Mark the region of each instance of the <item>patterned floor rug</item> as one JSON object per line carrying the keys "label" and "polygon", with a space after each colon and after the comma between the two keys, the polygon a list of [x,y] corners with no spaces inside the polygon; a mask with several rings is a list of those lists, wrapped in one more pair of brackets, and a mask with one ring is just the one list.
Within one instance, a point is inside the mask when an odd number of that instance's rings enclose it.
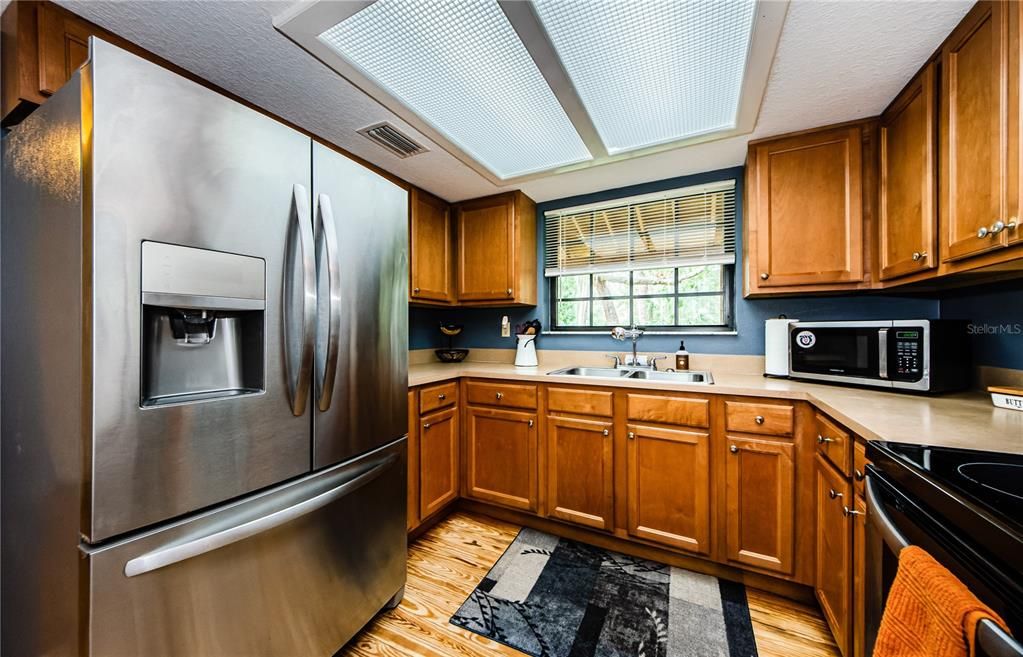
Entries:
{"label": "patterned floor rug", "polygon": [[744,585],[562,539],[524,528],[495,565],[449,622],[536,657],[756,657],[757,652]]}

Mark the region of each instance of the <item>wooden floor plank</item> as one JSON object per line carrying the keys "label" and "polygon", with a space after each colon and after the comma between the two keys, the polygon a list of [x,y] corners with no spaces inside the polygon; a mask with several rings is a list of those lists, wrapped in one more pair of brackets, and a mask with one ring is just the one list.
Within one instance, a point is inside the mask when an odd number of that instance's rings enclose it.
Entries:
{"label": "wooden floor plank", "polygon": [[[494,656],[521,657],[522,653],[447,622],[515,538],[520,527],[484,516],[460,512],[446,518],[410,544],[408,580],[404,599],[397,609],[380,614],[338,654],[342,657],[482,657]],[[755,589],[747,589],[750,612],[760,657],[840,657],[818,609]]]}

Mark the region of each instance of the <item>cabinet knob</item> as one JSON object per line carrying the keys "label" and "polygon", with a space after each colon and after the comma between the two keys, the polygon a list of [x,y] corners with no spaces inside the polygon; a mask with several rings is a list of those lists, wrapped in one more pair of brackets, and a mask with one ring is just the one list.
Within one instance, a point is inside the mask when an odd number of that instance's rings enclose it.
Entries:
{"label": "cabinet knob", "polygon": [[912,260],[917,262],[926,259],[929,254],[925,251],[921,252],[914,252],[912,255]]}
{"label": "cabinet knob", "polygon": [[503,393],[499,392],[497,392],[495,396],[498,401],[502,399],[503,399]]}
{"label": "cabinet knob", "polygon": [[864,515],[863,512],[853,509],[847,506],[843,506],[843,515],[847,517],[855,516]]}
{"label": "cabinet knob", "polygon": [[513,291],[512,288],[508,288],[506,291],[507,296],[509,296],[509,297],[513,295]]}
{"label": "cabinet knob", "polygon": [[734,454],[738,453],[739,449],[736,445],[732,444],[734,445],[730,445],[729,450],[732,454]]}
{"label": "cabinet knob", "polygon": [[530,419],[527,423],[527,426],[531,428],[534,426],[534,420]]}
{"label": "cabinet knob", "polygon": [[1019,225],[1019,221],[1017,217],[1011,217],[1008,223],[1006,225],[1007,230],[1013,230],[1017,229]]}
{"label": "cabinet knob", "polygon": [[627,434],[628,439],[635,439],[635,433],[631,431]]}
{"label": "cabinet knob", "polygon": [[854,477],[856,481],[863,481],[865,477],[865,474],[860,470],[855,468],[854,473]]}
{"label": "cabinet knob", "polygon": [[982,226],[977,233],[977,238],[983,239],[989,235],[989,231],[986,226]]}
{"label": "cabinet knob", "polygon": [[989,229],[990,235],[996,235],[1002,232],[1006,228],[1006,224],[1001,220],[996,220]]}
{"label": "cabinet knob", "polygon": [[829,489],[829,495],[830,499],[842,498],[843,497],[843,493],[838,492],[833,489]]}
{"label": "cabinet knob", "polygon": [[835,442],[835,438],[826,437],[821,434],[817,434],[817,444],[825,444]]}
{"label": "cabinet knob", "polygon": [[442,401],[446,399],[446,394],[442,393],[441,393],[439,394],[438,395],[438,399]]}
{"label": "cabinet knob", "polygon": [[764,425],[765,420],[764,416],[760,415],[756,415],[754,419],[756,424],[760,425]]}
{"label": "cabinet knob", "polygon": [[423,429],[426,430],[427,430],[430,428],[431,424],[429,423],[424,423],[423,425]]}
{"label": "cabinet knob", "polygon": [[610,433],[608,429],[604,428],[602,432],[602,435],[606,437],[607,435],[608,437]]}
{"label": "cabinet knob", "polygon": [[412,292],[417,294],[420,292],[420,288],[418,287],[414,287]]}
{"label": "cabinet knob", "polygon": [[760,274],[760,278],[763,280],[767,280],[769,278],[769,274],[765,272],[764,272]]}

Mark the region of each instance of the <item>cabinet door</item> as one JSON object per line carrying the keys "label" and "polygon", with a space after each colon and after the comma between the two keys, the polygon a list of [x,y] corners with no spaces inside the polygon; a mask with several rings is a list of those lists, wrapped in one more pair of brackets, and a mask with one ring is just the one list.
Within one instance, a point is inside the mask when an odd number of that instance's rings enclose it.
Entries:
{"label": "cabinet door", "polygon": [[853,605],[852,613],[853,619],[853,657],[866,657],[865,617],[866,604],[865,593],[866,561],[866,507],[864,499],[859,496],[855,496],[855,511],[853,519]]}
{"label": "cabinet door", "polygon": [[613,522],[613,467],[612,446],[613,426],[610,420],[598,421],[549,416],[547,420],[547,514],[552,517],[599,529],[611,529]]}
{"label": "cabinet door", "polygon": [[627,426],[627,528],[630,535],[699,554],[710,554],[710,499],[709,434],[701,431],[687,431],[632,424]]}
{"label": "cabinet door", "polygon": [[470,498],[534,512],[538,510],[538,454],[536,414],[532,413],[469,406],[466,415],[467,426],[466,493]]}
{"label": "cabinet door", "polygon": [[452,260],[452,238],[449,206],[440,199],[413,188],[411,198],[410,238],[411,245],[410,286],[410,300],[446,302],[453,301],[451,270]]}
{"label": "cabinet door", "polygon": [[952,261],[1001,247],[1006,244],[1007,231],[992,232],[991,227],[1004,218],[1005,190],[1003,184],[1007,126],[1002,99],[1007,66],[1007,35],[1005,15],[1008,3],[983,1],[978,3],[950,36],[942,50],[942,85],[941,168],[943,200],[941,207],[942,261]]}
{"label": "cabinet door", "polygon": [[419,525],[419,469],[419,428],[417,404],[417,393],[411,389],[408,393],[408,441],[407,448],[408,452],[407,467],[407,530],[411,531]]}
{"label": "cabinet door", "polygon": [[846,505],[852,504],[849,482],[819,454],[816,458],[816,510],[815,589],[823,614],[831,629],[841,653],[848,657],[850,653],[852,576],[852,538],[850,516],[843,511]]}
{"label": "cabinet door", "polygon": [[755,253],[754,267],[749,271],[751,288],[852,283],[862,282],[864,274],[863,214],[862,125],[855,125],[764,142],[753,147],[750,231],[750,251]]}
{"label": "cabinet door", "polygon": [[457,296],[459,300],[482,301],[508,300],[514,297],[514,268],[516,260],[514,196],[507,194],[467,202],[459,205],[457,230],[458,234]]}
{"label": "cabinet door", "polygon": [[745,438],[727,436],[725,521],[727,530],[727,556],[729,560],[783,574],[792,574],[794,569],[795,481],[794,446],[791,441]]}
{"label": "cabinet door", "polygon": [[419,434],[419,457],[420,477],[419,508],[420,518],[426,518],[458,497],[459,445],[460,438],[457,408],[449,408],[422,417]]}
{"label": "cabinet door", "polygon": [[38,8],[39,89],[42,94],[50,96],[69,80],[74,71],[85,62],[88,56],[88,39],[93,33],[84,22],[45,3],[39,3]]}
{"label": "cabinet door", "polygon": [[937,224],[935,143],[937,134],[935,88],[935,64],[931,63],[917,76],[881,117],[879,136],[881,170],[880,175],[879,229],[880,241],[880,280],[887,280],[933,268],[939,260],[935,251],[935,237]]}

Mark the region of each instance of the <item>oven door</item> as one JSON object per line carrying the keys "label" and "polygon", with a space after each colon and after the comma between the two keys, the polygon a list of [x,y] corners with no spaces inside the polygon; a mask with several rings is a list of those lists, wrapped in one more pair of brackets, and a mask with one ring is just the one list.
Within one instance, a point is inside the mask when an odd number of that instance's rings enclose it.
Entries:
{"label": "oven door", "polygon": [[854,383],[881,381],[887,378],[887,331],[893,324],[889,321],[871,322],[825,323],[796,323],[790,329],[790,369],[793,375],[804,378]]}
{"label": "oven door", "polygon": [[[934,514],[900,491],[894,482],[873,466],[869,466],[866,481],[867,524],[866,567],[866,655],[872,654],[886,600],[898,566],[898,555],[905,546],[916,545],[925,550],[963,582],[977,597],[1003,617],[1014,632],[1020,632],[1019,622],[999,592],[1009,576],[946,528]],[[994,624],[985,620],[978,626],[977,635],[978,654],[990,657],[1023,657],[1023,647]]]}

